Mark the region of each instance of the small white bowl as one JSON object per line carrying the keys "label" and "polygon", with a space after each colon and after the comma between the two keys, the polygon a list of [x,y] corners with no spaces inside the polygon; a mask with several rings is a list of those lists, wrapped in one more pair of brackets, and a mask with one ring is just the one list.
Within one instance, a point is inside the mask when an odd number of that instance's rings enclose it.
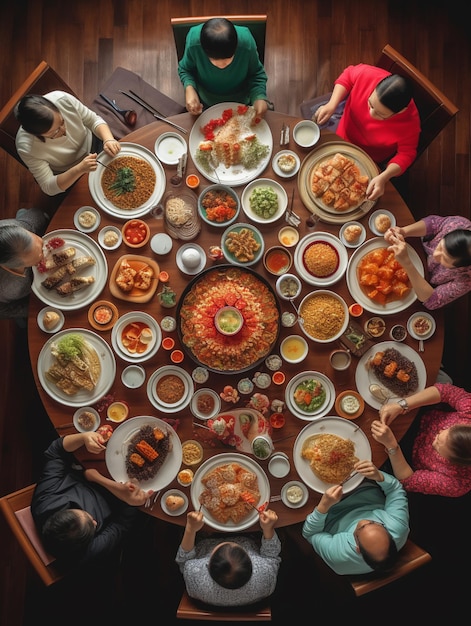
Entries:
{"label": "small white bowl", "polygon": [[[344,224],[341,228],[339,233],[339,237],[343,244],[347,247],[352,248],[356,248],[364,242],[366,238],[366,230],[364,226],[360,222],[354,221],[349,221]],[[361,231],[358,237],[353,241],[349,242],[345,237],[345,230],[351,226],[358,226]]]}
{"label": "small white bowl", "polygon": [[[102,228],[98,234],[98,241],[102,248],[109,250],[115,250],[121,245],[122,241],[122,234],[121,229],[114,226],[107,226]],[[110,245],[106,243],[106,237],[110,233],[114,233],[117,237],[116,243]]]}
{"label": "small white bowl", "polygon": [[[298,481],[288,481],[283,487],[281,493],[281,498],[283,503],[290,508],[299,508],[305,505],[307,501],[308,497],[308,489],[302,482]],[[296,494],[300,493],[299,500],[293,501],[288,498],[288,490],[292,487],[296,487]]]}
{"label": "small white bowl", "polygon": [[293,137],[296,144],[302,148],[311,148],[320,140],[320,129],[318,125],[311,120],[302,120],[296,124],[293,130]]}
{"label": "small white bowl", "polygon": [[299,241],[299,231],[295,228],[291,226],[286,226],[281,228],[278,234],[278,239],[281,244],[286,247],[292,247],[296,245]]}
{"label": "small white bowl", "polygon": [[277,279],[275,286],[278,296],[284,300],[288,301],[294,299],[300,295],[302,288],[302,284],[300,279],[296,275],[292,274],[284,274]]}
{"label": "small white bowl", "polygon": [[[85,406],[80,408],[76,410],[73,416],[73,422],[76,429],[80,432],[89,432],[96,431],[100,425],[101,419],[99,413],[92,407]],[[79,421],[79,417],[85,412],[90,413],[94,416],[95,420],[94,424],[91,428],[87,429],[80,425]]]}
{"label": "small white bowl", "polygon": [[[300,167],[300,159],[298,155],[294,152],[289,150],[282,150],[275,155],[272,160],[272,167],[275,173],[279,176],[283,178],[290,178],[297,174]],[[294,164],[292,168],[288,171],[283,170],[280,166],[279,159],[287,156],[291,157],[292,163],[294,159]]]}
{"label": "small white bowl", "polygon": [[[91,206],[82,206],[75,212],[74,217],[74,224],[77,229],[78,230],[85,233],[90,233],[96,230],[99,225],[101,220],[101,216],[98,210]],[[82,223],[82,219],[87,221]],[[87,222],[90,220],[90,223]]]}
{"label": "small white bowl", "polygon": [[144,383],[146,374],[144,368],[138,365],[133,364],[126,367],[123,371],[121,377],[122,383],[127,387],[132,389],[140,387]]}
{"label": "small white bowl", "polygon": [[299,335],[288,335],[282,342],[280,346],[280,353],[282,357],[286,362],[295,364],[303,361],[306,357],[308,353],[308,343],[305,338]]}
{"label": "small white bowl", "polygon": [[162,134],[157,138],[154,149],[157,157],[163,164],[174,165],[178,164],[179,158],[187,152],[187,145],[185,140],[178,133],[170,131]]}
{"label": "small white bowl", "polygon": [[282,452],[277,452],[272,455],[269,461],[268,465],[268,469],[271,475],[277,478],[283,478],[289,473],[290,469],[290,464],[288,456]]}
{"label": "small white bowl", "polygon": [[153,252],[158,255],[164,255],[168,253],[172,250],[173,244],[172,238],[168,234],[164,233],[158,233],[152,237],[150,241],[150,245]]}

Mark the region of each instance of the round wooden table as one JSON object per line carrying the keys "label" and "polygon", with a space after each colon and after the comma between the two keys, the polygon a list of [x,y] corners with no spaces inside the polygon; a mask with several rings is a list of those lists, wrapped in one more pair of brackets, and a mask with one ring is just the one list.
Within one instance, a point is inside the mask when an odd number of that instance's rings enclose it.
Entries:
{"label": "round wooden table", "polygon": [[[179,417],[177,433],[182,441],[195,438],[203,439],[204,460],[215,454],[235,451],[218,441],[204,441],[205,430],[192,424],[200,422],[191,413],[189,407],[174,415],[160,413],[147,399],[146,384],[155,369],[171,363],[170,353],[161,347],[153,357],[141,364],[145,368],[146,382],[139,389],[128,389],[121,383],[121,372],[129,363],[116,355],[116,375],[110,391],[117,400],[125,400],[130,406],[130,417],[148,415],[162,418]],[[345,372],[335,372],[330,365],[327,357],[338,342],[323,344],[309,340],[309,354],[301,364],[294,365],[284,362],[282,368],[287,380],[281,385],[271,384],[267,390],[253,389],[268,396],[269,400],[279,399],[283,401],[285,388],[293,376],[302,371],[315,371],[323,373],[332,381],[337,395],[346,389],[356,389],[355,374],[358,358],[353,356],[351,366]],[[33,294],[31,298],[28,331],[30,356],[40,396],[52,422],[60,435],[76,431],[71,424],[75,408],[62,405],[44,391],[37,373],[38,356],[44,344],[51,337],[38,327],[37,314],[45,304]],[[128,249],[124,243],[116,251],[106,252],[109,273],[121,256],[127,253],[148,256],[169,274],[169,283],[179,298],[193,276],[182,273],[176,265],[176,252],[185,241],[175,240],[172,250],[164,256],[156,257],[149,244],[138,250]],[[285,425],[272,433],[275,450],[285,452],[291,460],[291,470],[285,478],[274,478],[269,474],[267,461],[259,461],[269,478],[271,495],[279,495],[282,487],[288,480],[299,480],[292,457],[293,444],[298,433],[308,422],[298,419],[285,408]],[[306,224],[310,213],[300,198],[297,177],[282,180],[274,173],[271,162],[260,176],[281,182],[290,200],[294,189],[293,211],[302,219],[298,229],[301,238],[310,232],[324,231],[338,236],[341,225],[318,221],[313,229]],[[88,177],[84,176],[71,189],[49,225],[49,231],[74,228],[73,216],[78,207],[94,204],[88,185]],[[425,351],[420,354],[426,367],[427,385],[433,384],[440,366],[443,347],[443,319],[441,310],[433,312],[437,328],[433,336],[425,342]],[[176,308],[162,308],[155,295],[148,304],[137,304],[112,297],[108,281],[97,299],[113,301],[121,315],[137,309],[150,313],[159,323],[165,315],[175,315]],[[289,146],[278,146],[282,125],[287,124],[292,128],[299,119],[269,110],[265,118],[273,135],[273,153],[287,148],[297,153],[303,162],[311,151],[299,149],[291,138]],[[278,526],[290,525],[304,520],[320,499],[320,493],[309,488],[309,498],[303,507],[292,509],[277,501],[270,504],[279,516]],[[405,225],[414,220],[410,210],[392,184],[388,183],[384,195],[374,207],[386,209],[393,213],[399,225]],[[371,437],[370,424],[378,415],[378,410],[365,403],[365,411],[355,422],[364,432],[370,441],[374,463],[379,467],[387,457],[384,448]],[[163,122],[155,122],[128,135],[124,141],[141,145],[153,151],[156,137],[173,129]],[[236,385],[241,378],[253,377],[256,370],[270,372],[263,363],[259,367],[240,374],[230,375],[210,372],[209,381],[195,387],[211,387],[219,394],[226,385]],[[87,306],[77,310],[66,310],[64,328],[83,328],[97,332],[111,347],[111,330],[99,332],[89,324]],[[194,241],[206,251],[213,245],[220,245],[222,229],[204,225]],[[381,341],[387,338],[392,324],[406,324],[411,313],[423,310],[420,302],[416,301],[404,311],[384,316],[388,328]],[[276,224],[258,225],[267,247],[279,245],[278,232],[286,222],[282,217]],[[85,465],[96,468],[106,474],[105,455],[91,455],[81,448],[76,455]],[[400,441],[417,412],[411,411],[395,420],[392,427]],[[186,515],[170,516],[164,513],[158,500],[150,514],[175,524],[185,525]],[[101,210],[101,227],[89,235],[96,241],[100,228],[106,225],[122,226],[123,221]],[[343,297],[349,306],[353,302],[344,275],[331,289]],[[282,327],[273,352],[279,354],[279,343],[289,334],[304,334],[296,324],[293,328]],[[186,113],[170,119],[188,130],[199,121]],[[149,215],[144,218],[151,228],[151,235],[165,231],[164,221]],[[250,396],[241,395],[238,404],[222,402],[221,412],[225,412],[246,406]],[[274,286],[276,278],[267,272],[261,260],[252,269]],[[197,194],[210,183],[198,172],[189,155],[186,173],[198,173],[201,181]],[[190,374],[197,365],[187,354],[181,365]],[[315,149],[332,140],[340,141],[336,135],[323,133]],[[172,187],[169,179],[176,174],[176,166],[164,166],[168,189]],[[175,478],[162,493],[173,487],[184,490],[190,500],[190,488],[180,487]],[[301,297],[317,288],[303,281]],[[416,351],[419,343],[409,335],[405,343]],[[368,239],[375,236],[368,228],[368,214],[359,220],[366,226]],[[280,300],[281,311],[292,311],[290,302]],[[357,322],[362,325],[372,314],[365,310]],[[423,261],[424,256],[419,242],[411,243]],[[162,332],[163,336],[171,335],[179,347],[178,334]],[[217,264],[207,258],[205,270]],[[333,406],[328,415],[337,415]],[[238,194],[242,193],[243,187],[235,187]],[[244,214],[241,210],[240,221],[244,221]],[[355,249],[347,249],[350,257]]]}

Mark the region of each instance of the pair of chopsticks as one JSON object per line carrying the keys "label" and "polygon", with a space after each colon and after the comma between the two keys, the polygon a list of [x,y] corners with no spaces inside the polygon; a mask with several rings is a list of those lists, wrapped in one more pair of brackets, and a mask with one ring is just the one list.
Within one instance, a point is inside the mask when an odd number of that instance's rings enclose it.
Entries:
{"label": "pair of chopsticks", "polygon": [[359,473],[355,470],[353,470],[340,484],[340,486],[342,486],[348,481],[356,475]]}
{"label": "pair of chopsticks", "polygon": [[137,103],[152,114],[155,118],[168,124],[174,127],[187,135],[189,131],[169,120],[160,114],[156,109],[146,102],[139,96],[131,90],[129,90],[129,93],[124,91],[120,90],[120,94],[121,93],[131,99]]}
{"label": "pair of chopsticks", "polygon": [[290,204],[286,212],[286,221],[292,225],[296,227],[300,224],[301,220],[298,215],[295,214],[293,210],[295,189],[293,187],[292,194]]}
{"label": "pair of chopsticks", "polygon": [[280,146],[286,145],[289,143],[290,127],[284,123],[283,124],[281,129],[280,140]]}

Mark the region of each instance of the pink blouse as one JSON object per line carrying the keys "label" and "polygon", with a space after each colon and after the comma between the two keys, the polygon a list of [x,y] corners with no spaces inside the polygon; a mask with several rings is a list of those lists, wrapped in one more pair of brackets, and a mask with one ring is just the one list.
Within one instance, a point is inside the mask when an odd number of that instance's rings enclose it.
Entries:
{"label": "pink blouse", "polygon": [[411,476],[401,481],[406,491],[450,497],[460,497],[471,491],[471,466],[456,465],[445,459],[436,452],[432,445],[437,434],[442,430],[457,424],[471,425],[471,394],[465,390],[450,384],[435,383],[435,387],[440,391],[441,403],[448,404],[452,411],[446,411],[442,405],[436,405],[425,413],[422,417],[418,434],[414,442],[412,454],[412,465],[414,472]]}

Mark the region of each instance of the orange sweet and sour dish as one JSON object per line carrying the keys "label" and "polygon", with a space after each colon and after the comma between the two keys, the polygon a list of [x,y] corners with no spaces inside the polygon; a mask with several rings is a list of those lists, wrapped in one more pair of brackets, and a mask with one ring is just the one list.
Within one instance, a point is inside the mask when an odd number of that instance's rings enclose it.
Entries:
{"label": "orange sweet and sour dish", "polygon": [[379,304],[384,305],[392,301],[402,299],[410,292],[411,286],[407,273],[396,259],[394,253],[388,251],[387,247],[382,247],[374,250],[365,255],[358,264],[357,272],[359,284],[366,295],[372,300]]}

